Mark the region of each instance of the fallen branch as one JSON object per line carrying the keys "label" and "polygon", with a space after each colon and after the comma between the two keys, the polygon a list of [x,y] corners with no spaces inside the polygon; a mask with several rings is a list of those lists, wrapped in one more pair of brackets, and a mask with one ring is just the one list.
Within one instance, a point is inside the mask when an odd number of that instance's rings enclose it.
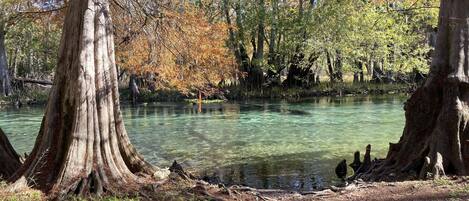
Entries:
{"label": "fallen branch", "polygon": [[19,82],[28,83],[44,85],[53,85],[53,82],[48,80],[38,80],[26,78],[14,78],[14,80]]}

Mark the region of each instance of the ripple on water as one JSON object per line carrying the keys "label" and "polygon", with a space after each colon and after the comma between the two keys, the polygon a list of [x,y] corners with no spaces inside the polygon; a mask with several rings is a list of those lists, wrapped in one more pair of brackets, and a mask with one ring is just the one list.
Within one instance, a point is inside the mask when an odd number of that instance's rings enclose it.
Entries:
{"label": "ripple on water", "polygon": [[[204,105],[201,115],[191,105],[174,103],[160,103],[137,107],[124,106],[122,110],[127,130],[133,143],[146,159],[157,165],[165,167],[169,166],[173,160],[178,160],[191,170],[202,174],[215,175],[228,184],[242,184],[264,188],[275,188],[313,190],[336,182],[333,170],[338,161],[344,158],[351,162],[355,150],[363,151],[366,144],[372,143],[374,157],[384,157],[389,141],[397,141],[402,132],[404,121],[404,114],[402,108],[404,97],[388,96],[389,97],[321,98],[292,103],[283,101],[265,102],[250,101],[241,103],[228,103]],[[0,110],[0,127],[6,132],[15,148],[21,153],[31,151],[42,117],[44,108],[38,107],[26,107],[20,109],[8,108]]]}

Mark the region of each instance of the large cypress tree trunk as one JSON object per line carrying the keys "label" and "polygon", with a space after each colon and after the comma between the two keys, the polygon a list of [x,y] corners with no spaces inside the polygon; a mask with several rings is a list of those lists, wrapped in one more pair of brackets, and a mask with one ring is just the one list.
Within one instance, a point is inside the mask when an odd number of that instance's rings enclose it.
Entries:
{"label": "large cypress tree trunk", "polygon": [[402,179],[438,177],[446,174],[465,175],[469,172],[469,64],[469,25],[466,21],[469,17],[469,1],[465,0],[442,1],[440,7],[439,29],[436,49],[434,54],[429,77],[423,86],[416,91],[407,102],[405,106],[406,114],[406,125],[399,143],[392,144],[385,160],[377,164],[376,168],[361,177],[366,179],[379,180],[398,180]]}
{"label": "large cypress tree trunk", "polygon": [[[109,4],[107,0],[72,0],[69,4],[64,26],[59,58],[53,87],[51,91],[44,118],[32,152],[21,168],[10,180],[16,181],[15,185],[27,184],[56,196],[61,196],[67,194],[99,194],[105,192],[112,193],[125,192],[135,190],[154,175],[159,172],[157,168],[144,161],[131,144],[127,135],[120,110],[116,68],[115,63],[113,33],[109,9]],[[146,179],[142,179],[143,175],[150,175]]]}
{"label": "large cypress tree trunk", "polygon": [[10,78],[8,70],[8,67],[5,44],[5,30],[4,25],[0,20],[0,96],[7,96],[11,94],[11,87]]}
{"label": "large cypress tree trunk", "polygon": [[13,148],[9,141],[4,132],[0,128],[0,180],[3,179],[7,179],[12,175],[16,172],[15,171],[19,169],[21,165],[20,158],[19,156]]}

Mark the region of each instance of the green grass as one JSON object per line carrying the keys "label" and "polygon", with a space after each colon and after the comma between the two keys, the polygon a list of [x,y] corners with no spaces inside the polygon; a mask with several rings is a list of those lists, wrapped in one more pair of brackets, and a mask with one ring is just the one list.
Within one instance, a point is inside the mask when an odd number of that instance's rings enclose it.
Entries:
{"label": "green grass", "polygon": [[450,178],[443,177],[442,178],[434,179],[433,182],[436,186],[452,186],[454,183],[455,182],[449,179]]}
{"label": "green grass", "polygon": [[453,188],[452,186],[450,196],[454,198],[455,197],[459,197],[468,196],[469,194],[469,185],[467,184],[462,185],[464,186],[457,186]]}
{"label": "green grass", "polygon": [[433,184],[437,187],[442,187],[450,189],[450,196],[451,200],[460,200],[459,198],[466,196],[469,196],[469,184],[465,183],[461,183],[461,181],[452,179],[447,177],[443,177],[441,178],[435,179],[433,180]]}
{"label": "green grass", "polygon": [[45,200],[44,196],[43,196],[42,192],[35,190],[30,189],[19,192],[13,192],[15,193],[9,192],[7,189],[8,185],[5,181],[0,181],[0,201],[40,201]]}

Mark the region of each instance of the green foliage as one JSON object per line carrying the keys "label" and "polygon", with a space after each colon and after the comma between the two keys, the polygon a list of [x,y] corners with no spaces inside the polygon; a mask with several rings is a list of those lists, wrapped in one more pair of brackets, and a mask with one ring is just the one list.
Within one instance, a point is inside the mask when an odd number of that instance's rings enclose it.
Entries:
{"label": "green foliage", "polygon": [[41,192],[36,190],[28,189],[18,192],[9,192],[9,190],[7,190],[8,186],[8,184],[4,181],[0,181],[0,201],[38,201],[45,200],[42,193]]}
{"label": "green foliage", "polygon": [[57,62],[57,57],[61,34],[61,27],[60,23],[52,23],[52,17],[44,16],[40,18],[27,18],[18,22],[7,30],[6,40],[7,54],[11,71],[16,71],[17,76],[24,77],[30,76],[39,77],[51,74]]}
{"label": "green foliage", "polygon": [[335,58],[339,56],[343,64],[342,71],[347,72],[358,72],[357,61],[364,63],[366,68],[370,68],[373,62],[383,63],[383,70],[405,73],[417,70],[424,72],[428,70],[430,47],[428,43],[429,35],[437,25],[438,15],[438,0],[406,1],[352,0],[280,1],[276,13],[273,4],[279,1],[266,1],[266,12],[259,12],[258,1],[231,0],[232,8],[239,4],[243,12],[233,12],[233,18],[239,22],[236,27],[237,37],[248,49],[251,54],[253,50],[252,39],[257,32],[260,15],[265,15],[265,42],[271,37],[271,30],[277,30],[275,52],[265,53],[277,55],[280,63],[268,64],[268,57],[264,57],[264,62],[256,61],[264,66],[264,70],[270,69],[274,72],[278,72],[291,64],[293,56],[301,52],[307,57],[320,57],[312,65],[311,61],[305,60],[301,63],[303,68],[312,68],[317,72],[324,71],[326,64],[326,54],[328,53]]}
{"label": "green foliage", "polygon": [[274,87],[266,89],[247,91],[237,88],[230,89],[230,93],[225,95],[230,99],[255,99],[259,98],[262,99],[266,98],[275,99],[299,99],[307,97],[332,96],[352,96],[365,95],[406,94],[416,85],[398,84],[383,84],[361,83],[343,83],[338,83],[334,84],[326,83],[322,83],[310,89],[298,88],[290,88],[286,89],[282,87]]}
{"label": "green foliage", "polygon": [[423,6],[438,4],[435,0],[410,2],[406,1],[395,1],[391,4],[374,3],[370,1],[344,0],[340,1],[320,1],[314,10],[307,28],[310,35],[306,49],[307,54],[321,54],[322,63],[325,63],[324,52],[333,54],[340,51],[346,70],[354,72],[358,70],[354,64],[357,61],[362,61],[368,68],[373,61],[383,61],[385,70],[390,70],[396,72],[410,72],[414,70],[426,71],[429,60],[428,53],[431,49],[428,44],[427,35],[437,23],[438,9],[430,8],[418,9]]}
{"label": "green foliage", "polygon": [[[357,64],[362,63],[367,71],[371,74],[371,67],[376,63],[382,64],[382,70],[397,73],[407,73],[416,70],[423,72],[428,71],[431,48],[428,43],[430,34],[438,24],[438,0],[393,0],[389,1],[371,0],[273,0],[269,1],[261,0],[252,1],[244,0],[193,0],[194,5],[203,10],[208,23],[217,23],[230,21],[229,27],[233,33],[233,37],[222,37],[220,44],[227,38],[227,44],[242,44],[249,59],[249,65],[260,66],[264,72],[270,71],[278,75],[285,75],[285,71],[294,61],[295,55],[303,54],[305,58],[299,63],[299,67],[308,68],[323,77],[327,74],[327,56],[341,61],[342,65],[340,70],[344,73],[358,72],[362,70]],[[56,64],[61,34],[62,18],[62,11],[30,15],[22,15],[21,11],[38,10],[24,1],[2,0],[0,4],[0,25],[5,25],[7,53],[10,73],[18,77],[30,77],[50,80]],[[176,63],[172,56],[163,55],[160,59],[150,59],[146,60],[142,57],[137,57],[130,66],[135,67],[135,63],[150,63],[159,68],[150,68],[158,73],[162,84],[167,83],[174,77],[189,69],[183,80],[172,85],[178,86],[185,82],[204,83],[211,76],[198,76],[201,80],[186,78],[196,72],[204,75],[223,70],[214,60],[217,51],[208,51],[203,55],[204,59],[190,58],[199,65],[206,60],[203,70],[194,70],[194,66],[188,65],[184,69],[174,65],[169,69],[167,64]],[[175,26],[174,33],[154,37],[167,40],[165,44],[155,42],[156,47],[169,44],[173,45],[180,39],[168,37],[178,35],[189,38],[194,37],[194,33],[214,35],[207,27],[193,22],[200,18],[199,14],[189,17],[181,15],[182,22],[195,30],[190,35],[180,30],[182,25]],[[253,59],[254,47],[258,44],[259,23],[265,24],[264,47],[264,58]],[[135,18],[117,17],[119,12],[114,12],[116,29],[120,28],[127,30],[129,23],[139,30],[142,23]],[[117,44],[122,44],[130,33],[116,31]],[[224,73],[227,83],[241,75],[232,76],[234,73]],[[169,30],[159,28],[163,21],[155,20],[156,28],[165,33]],[[129,48],[128,55],[140,55],[136,48]],[[197,40],[204,44],[211,44],[210,37],[206,40]],[[141,49],[159,50],[138,44]],[[196,50],[199,45],[189,45],[189,50]],[[128,61],[130,60],[118,55],[118,61]],[[167,55],[172,55],[177,51],[170,50]],[[195,57],[200,50],[187,57]],[[223,15],[227,11],[229,20]],[[116,52],[122,52],[118,45]],[[179,52],[182,48],[172,48]],[[213,81],[212,86],[219,84]],[[308,58],[318,58],[313,61]],[[147,94],[148,99],[154,99]],[[274,63],[269,59],[275,58]]]}

